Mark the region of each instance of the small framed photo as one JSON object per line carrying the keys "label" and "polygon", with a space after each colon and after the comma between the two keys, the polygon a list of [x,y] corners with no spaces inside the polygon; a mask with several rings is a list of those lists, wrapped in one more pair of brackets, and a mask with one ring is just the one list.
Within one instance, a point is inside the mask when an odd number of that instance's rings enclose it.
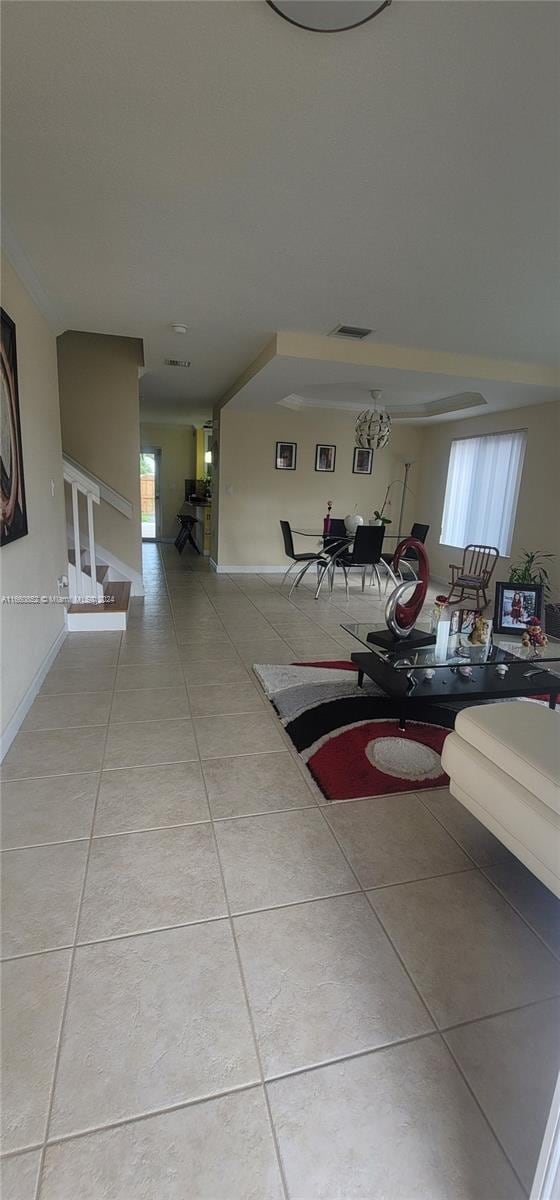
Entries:
{"label": "small framed photo", "polygon": [[336,445],[326,444],[316,444],[315,467],[315,471],[332,473],[335,471],[336,449]]}
{"label": "small framed photo", "polygon": [[275,465],[276,469],[293,471],[296,469],[297,449],[297,443],[281,441],[277,441],[276,446]]}
{"label": "small framed photo", "polygon": [[543,585],[523,584],[516,585],[511,583],[496,582],[494,627],[497,632],[504,633],[524,633],[528,622],[534,617],[542,621],[543,611]]}
{"label": "small framed photo", "polygon": [[355,447],[353,453],[353,460],[352,473],[357,474],[369,475],[372,473],[373,453],[373,449]]}

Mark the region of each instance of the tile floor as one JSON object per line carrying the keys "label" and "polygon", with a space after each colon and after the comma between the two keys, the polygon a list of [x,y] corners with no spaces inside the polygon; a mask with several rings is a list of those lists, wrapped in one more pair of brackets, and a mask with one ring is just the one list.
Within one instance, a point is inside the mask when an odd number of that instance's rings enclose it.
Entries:
{"label": "tile floor", "polygon": [[560,927],[558,902],[444,790],[327,805],[310,781],[251,673],[252,663],[346,656],[352,641],[339,627],[344,617],[378,619],[382,607],[374,592],[362,597],[357,580],[348,606],[341,589],[315,603],[311,586],[299,588],[289,602],[276,576],[215,576],[204,561],[168,546],[144,546],[147,597],[134,600],[126,634],[69,635],[2,767],[3,959],[2,1200],[411,1200],[513,1200],[528,1194],[560,1058]]}

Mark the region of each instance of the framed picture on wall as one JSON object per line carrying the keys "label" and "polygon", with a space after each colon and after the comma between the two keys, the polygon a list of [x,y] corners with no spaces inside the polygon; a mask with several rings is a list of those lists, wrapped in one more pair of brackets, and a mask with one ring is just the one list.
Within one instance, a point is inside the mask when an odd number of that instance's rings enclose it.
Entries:
{"label": "framed picture on wall", "polygon": [[275,465],[276,469],[292,471],[296,469],[297,449],[297,443],[280,441],[276,441],[276,448]]}
{"label": "framed picture on wall", "polygon": [[373,453],[373,449],[355,447],[353,454],[353,465],[352,470],[354,474],[360,474],[369,475],[372,473]]}
{"label": "framed picture on wall", "polygon": [[335,472],[336,450],[336,446],[329,444],[316,444],[315,467],[315,471],[331,473]]}
{"label": "framed picture on wall", "polygon": [[523,584],[516,585],[497,581],[495,595],[494,630],[501,633],[524,633],[528,622],[535,618],[542,621],[543,611],[543,585]]}
{"label": "framed picture on wall", "polygon": [[5,311],[1,308],[1,429],[0,452],[1,494],[1,546],[6,545],[28,534],[28,527],[24,481],[21,433],[15,324]]}

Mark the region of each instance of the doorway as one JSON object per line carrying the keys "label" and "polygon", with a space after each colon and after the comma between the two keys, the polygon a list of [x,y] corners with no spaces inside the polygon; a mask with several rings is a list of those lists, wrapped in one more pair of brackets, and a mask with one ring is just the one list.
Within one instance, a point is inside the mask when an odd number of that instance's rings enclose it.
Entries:
{"label": "doorway", "polygon": [[142,541],[155,541],[160,535],[160,489],[159,485],[160,469],[160,450],[143,450],[140,455],[141,526]]}

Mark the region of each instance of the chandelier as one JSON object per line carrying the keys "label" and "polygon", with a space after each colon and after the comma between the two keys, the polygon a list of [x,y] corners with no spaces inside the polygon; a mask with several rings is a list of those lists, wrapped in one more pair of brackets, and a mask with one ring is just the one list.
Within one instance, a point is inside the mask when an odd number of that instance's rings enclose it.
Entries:
{"label": "chandelier", "polygon": [[358,415],[355,427],[355,443],[358,448],[377,450],[385,447],[389,442],[391,431],[391,419],[380,403],[382,399],[382,393],[380,389],[375,389],[370,392],[374,405],[373,409],[364,411]]}

